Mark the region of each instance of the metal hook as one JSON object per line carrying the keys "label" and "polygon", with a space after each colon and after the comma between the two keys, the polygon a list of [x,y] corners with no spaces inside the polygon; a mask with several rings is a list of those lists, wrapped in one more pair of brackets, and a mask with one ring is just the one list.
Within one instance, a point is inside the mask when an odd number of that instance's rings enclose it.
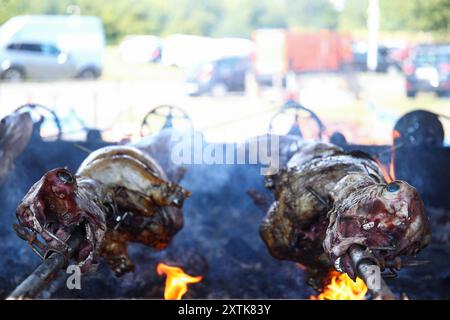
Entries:
{"label": "metal hook", "polygon": [[48,251],[48,247],[37,238],[37,236],[36,232],[32,231],[28,231],[23,225],[17,224],[13,224],[13,228],[17,235],[22,239],[26,241],[31,248],[33,252],[37,255],[42,259],[45,259],[46,252]]}

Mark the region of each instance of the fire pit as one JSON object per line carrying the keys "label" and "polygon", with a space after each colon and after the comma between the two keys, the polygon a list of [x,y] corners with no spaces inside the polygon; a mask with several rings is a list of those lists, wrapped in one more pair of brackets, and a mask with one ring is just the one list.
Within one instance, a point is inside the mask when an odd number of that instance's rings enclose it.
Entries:
{"label": "fire pit", "polygon": [[[272,202],[273,196],[264,187],[264,179],[260,174],[261,166],[257,165],[186,165],[186,174],[181,184],[194,193],[184,205],[185,226],[166,250],[159,252],[152,252],[138,244],[130,245],[129,253],[136,266],[136,271],[117,279],[106,265],[101,263],[97,273],[91,276],[82,277],[81,290],[68,290],[65,284],[67,275],[62,272],[38,297],[45,298],[164,298],[166,275],[158,276],[157,269],[158,264],[181,268],[184,273],[194,279],[188,278],[188,289],[183,298],[300,298],[321,297],[306,282],[306,276],[301,266],[293,262],[276,260],[268,252],[258,233],[259,225],[265,214],[246,193],[254,189]],[[397,147],[394,159],[396,178],[406,180],[416,187],[423,198],[433,231],[433,237],[428,247],[419,256],[420,260],[428,260],[428,264],[403,269],[395,279],[385,279],[387,284],[398,298],[404,293],[411,299],[450,299],[450,285],[448,251],[450,228],[449,212],[450,204],[445,192],[450,189],[450,179],[444,165],[450,160],[449,149],[426,139],[418,145],[402,141],[406,136],[403,123],[395,128],[400,134],[393,144],[402,143],[401,153]],[[15,234],[11,227],[16,206],[31,185],[47,171],[55,167],[67,166],[74,171],[87,154],[71,142],[60,140],[45,142],[35,135],[32,142],[16,161],[16,168],[6,179],[0,190],[0,204],[3,222],[0,231],[3,241],[0,253],[3,258],[0,262],[0,297],[4,298],[41,262]],[[335,135],[341,139],[335,142],[347,151],[360,150],[376,157],[389,168],[392,146],[365,146],[348,144],[343,136]],[[76,142],[90,151],[106,145],[102,140]],[[345,281],[334,276],[334,285]],[[432,141],[440,141],[438,136]]]}

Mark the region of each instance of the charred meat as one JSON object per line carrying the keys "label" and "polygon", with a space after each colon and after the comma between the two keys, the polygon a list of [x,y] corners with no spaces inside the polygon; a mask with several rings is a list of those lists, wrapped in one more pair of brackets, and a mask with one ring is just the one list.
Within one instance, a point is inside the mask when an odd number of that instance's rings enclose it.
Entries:
{"label": "charred meat", "polygon": [[164,172],[153,159],[134,147],[117,146],[102,148],[90,154],[80,166],[75,176],[65,169],[55,169],[45,174],[30,190],[17,208],[17,218],[21,224],[39,234],[45,241],[49,250],[62,250],[65,241],[76,226],[83,225],[86,231],[85,242],[78,254],[77,260],[83,272],[95,271],[99,255],[103,256],[118,276],[135,269],[128,255],[127,248],[128,242],[140,242],[156,249],[162,249],[166,247],[174,235],[179,231],[183,224],[183,217],[180,209],[184,200],[191,194],[178,185],[167,181]]}
{"label": "charred meat", "polygon": [[311,276],[324,275],[331,266],[355,279],[356,273],[350,259],[348,251],[352,245],[360,245],[370,250],[382,269],[394,260],[403,255],[414,255],[430,241],[430,230],[422,201],[416,189],[404,181],[386,182],[380,169],[375,161],[365,154],[358,152],[347,153],[335,146],[327,143],[304,142],[288,163],[286,168],[275,174],[266,176],[266,187],[272,189],[276,200],[270,208],[260,228],[260,233],[270,252],[276,258],[296,261],[306,267]]}
{"label": "charred meat", "polygon": [[48,171],[39,181],[34,184],[18,206],[16,213],[17,218],[21,224],[40,235],[47,244],[46,254],[52,251],[65,252],[65,243],[77,226],[83,225],[85,229],[85,239],[77,255],[76,259],[81,269],[84,273],[95,271],[98,264],[98,255],[105,236],[106,227],[104,214],[99,204],[93,201],[88,189],[92,190],[101,187],[93,181],[87,181],[83,179],[78,180],[67,170],[63,168]]}

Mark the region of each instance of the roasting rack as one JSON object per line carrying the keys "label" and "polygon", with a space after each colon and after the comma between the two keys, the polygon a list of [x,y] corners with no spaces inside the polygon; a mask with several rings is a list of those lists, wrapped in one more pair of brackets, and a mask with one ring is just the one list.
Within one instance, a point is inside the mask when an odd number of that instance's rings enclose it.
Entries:
{"label": "roasting rack", "polygon": [[305,114],[305,118],[312,119],[315,123],[318,129],[317,138],[319,140],[321,140],[325,131],[325,126],[316,113],[310,109],[294,101],[290,100],[285,103],[271,119],[269,125],[269,133],[274,133],[274,123],[278,117],[285,115],[293,115],[293,120],[292,125],[289,130],[288,135],[293,135],[298,136],[303,139],[304,133],[302,129],[302,125],[300,119],[303,118],[302,114]]}
{"label": "roasting rack", "polygon": [[[178,107],[170,105],[161,105],[156,107],[151,110],[145,115],[140,128],[140,133],[141,137],[161,131],[161,130],[174,127],[174,121],[178,120],[187,123],[190,128],[193,128],[193,122],[186,112],[182,109]],[[158,127],[160,128],[155,128],[155,123],[163,121],[163,125]]]}

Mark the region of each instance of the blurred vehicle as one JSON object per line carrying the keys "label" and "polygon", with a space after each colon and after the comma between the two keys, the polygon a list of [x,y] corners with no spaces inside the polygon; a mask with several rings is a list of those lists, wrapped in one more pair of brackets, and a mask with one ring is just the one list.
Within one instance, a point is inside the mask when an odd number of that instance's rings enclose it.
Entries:
{"label": "blurred vehicle", "polygon": [[[0,51],[1,71],[1,80],[13,82],[24,80],[26,78],[52,78],[71,77],[75,76],[82,77],[86,77],[86,70],[79,74],[76,65],[67,53],[61,51],[56,45],[49,43],[27,42],[12,42]],[[94,79],[95,75],[89,74]]]}
{"label": "blurred vehicle", "polygon": [[164,41],[161,59],[162,63],[166,65],[187,68],[192,67],[200,63],[214,58],[215,40],[211,38],[190,35],[177,34],[167,37]]}
{"label": "blurred vehicle", "polygon": [[328,31],[312,32],[296,32],[283,29],[258,29],[253,34],[253,39],[255,43],[255,52],[253,56],[253,68],[256,80],[260,87],[285,87],[287,82],[287,74],[313,72],[331,72],[338,71],[350,64],[352,60],[351,41],[350,37],[346,35]]}
{"label": "blurred vehicle", "polygon": [[408,44],[407,44],[400,47],[395,47],[391,49],[390,56],[391,58],[394,62],[401,72],[403,72],[405,62],[407,62],[411,54],[412,49],[412,45]]}
{"label": "blurred vehicle", "polygon": [[249,71],[251,66],[251,61],[249,57],[226,57],[219,59],[201,63],[189,70],[186,79],[186,90],[187,94],[192,95],[210,94],[214,96],[222,96],[231,91],[245,91],[245,80],[247,71]]}
{"label": "blurred vehicle", "polygon": [[48,79],[57,78],[71,78],[96,79],[102,74],[102,57],[105,44],[105,38],[102,21],[97,17],[77,16],[37,15],[29,16],[16,16],[7,21],[0,29],[0,75],[3,80],[12,81],[18,81],[28,78]]}
{"label": "blurred vehicle", "polygon": [[243,38],[225,37],[227,38],[221,38],[215,39],[216,43],[215,45],[216,49],[216,58],[227,57],[248,57],[254,54],[255,47],[255,43],[251,40]]}
{"label": "blurred vehicle", "polygon": [[347,36],[333,32],[323,31],[315,33],[311,33],[295,32],[282,29],[261,29],[254,32],[253,37],[255,44],[255,50],[254,61],[255,71],[260,75],[265,75],[278,73],[297,72],[310,72],[337,71],[344,65],[350,63],[351,59],[351,51],[350,40]]}
{"label": "blurred vehicle", "polygon": [[[383,45],[378,46],[378,55],[376,72],[385,73],[391,70],[401,71],[402,69],[401,63],[392,57],[391,54],[395,51]],[[365,43],[360,43],[353,46],[353,69],[357,71],[368,71],[367,62],[367,47]]]}
{"label": "blurred vehicle", "polygon": [[162,44],[161,39],[155,36],[147,35],[129,35],[124,38],[124,40],[120,43],[119,48],[120,53],[123,60],[128,63],[141,63],[156,62],[161,59],[161,52]]}
{"label": "blurred vehicle", "polygon": [[435,92],[439,97],[450,93],[450,44],[441,44],[439,45],[420,45],[415,48],[412,53],[411,58],[409,63],[405,64],[404,71],[406,78],[406,93],[408,97],[415,97],[418,91]]}
{"label": "blurred vehicle", "polygon": [[192,68],[205,61],[209,61],[231,56],[238,57],[243,57],[251,55],[254,50],[254,44],[251,40],[242,38],[212,38],[189,35],[177,34],[170,36],[164,40],[161,57],[162,64],[171,65],[184,68]]}

